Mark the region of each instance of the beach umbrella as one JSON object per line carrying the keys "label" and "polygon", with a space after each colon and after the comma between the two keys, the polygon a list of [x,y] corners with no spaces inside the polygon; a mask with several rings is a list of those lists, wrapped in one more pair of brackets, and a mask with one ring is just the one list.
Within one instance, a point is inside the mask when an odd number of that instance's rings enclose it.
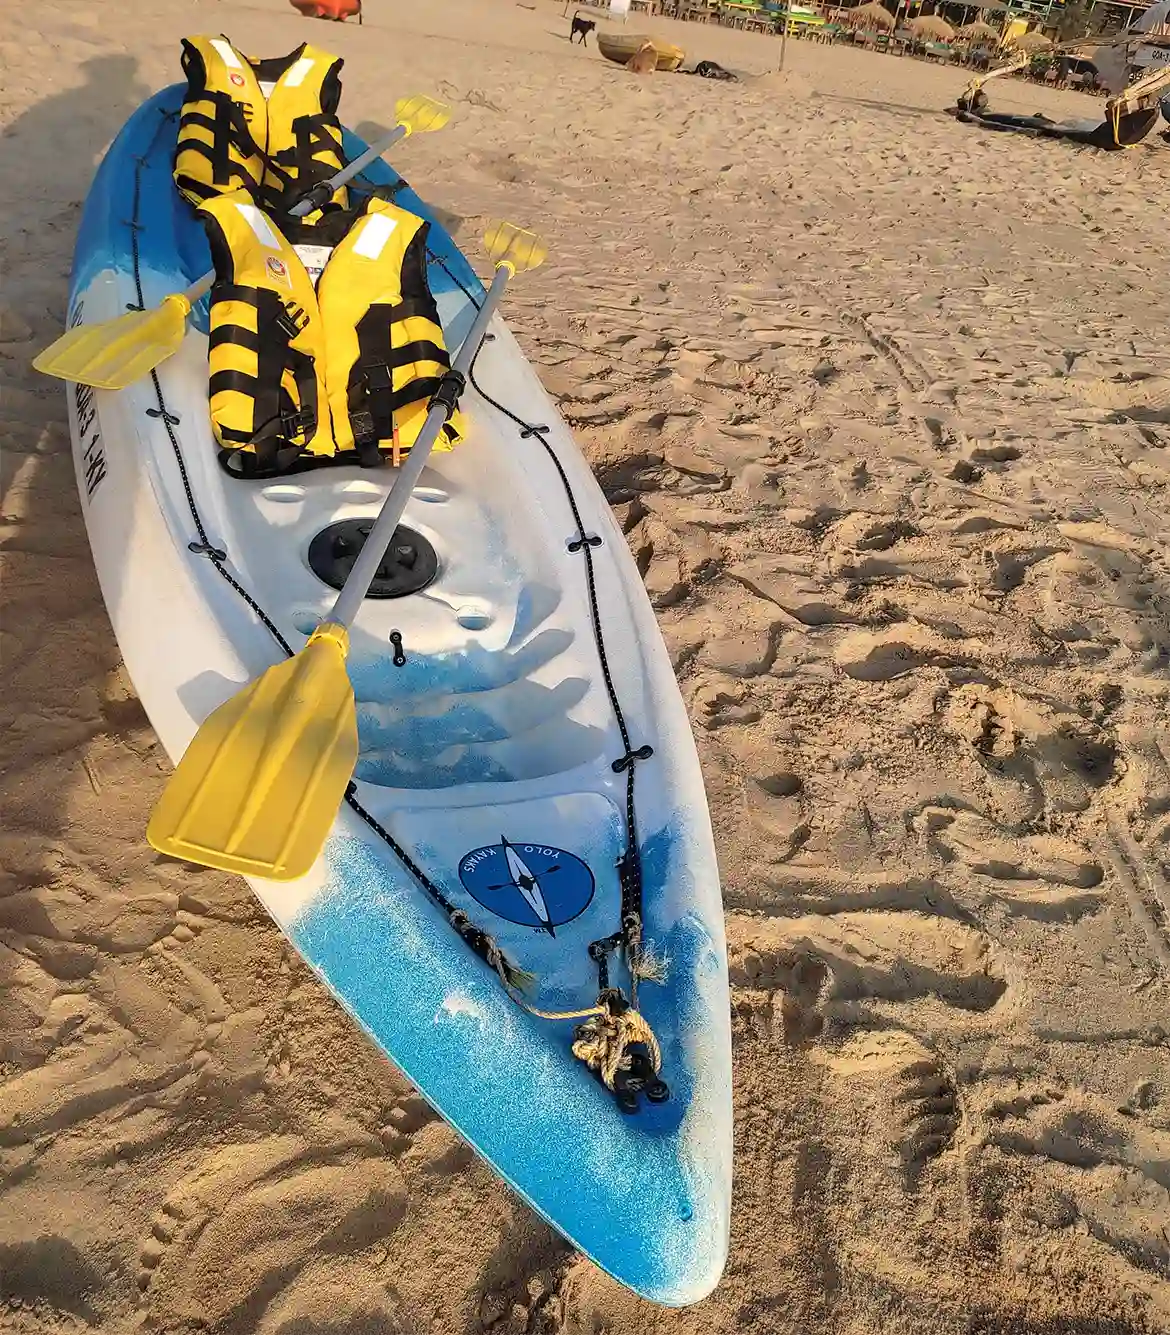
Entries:
{"label": "beach umbrella", "polygon": [[1000,33],[990,25],[981,21],[975,21],[958,29],[957,36],[969,45],[976,46],[982,46],[999,44]]}
{"label": "beach umbrella", "polygon": [[1013,51],[1022,54],[1034,53],[1050,49],[1053,44],[1050,38],[1037,31],[1033,30],[1026,32],[1013,40],[1008,44]]}
{"label": "beach umbrella", "polygon": [[849,11],[844,17],[844,21],[851,27],[869,30],[880,28],[891,30],[895,27],[894,15],[880,4],[871,2],[863,4]]}
{"label": "beach umbrella", "polygon": [[941,17],[932,14],[919,17],[912,21],[910,28],[912,35],[917,38],[946,42],[951,41],[955,36],[955,29]]}

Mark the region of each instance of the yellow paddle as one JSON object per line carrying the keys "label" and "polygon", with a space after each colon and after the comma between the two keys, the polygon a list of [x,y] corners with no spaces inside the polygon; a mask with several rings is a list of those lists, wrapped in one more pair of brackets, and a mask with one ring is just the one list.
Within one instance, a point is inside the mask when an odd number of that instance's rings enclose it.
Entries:
{"label": "yellow paddle", "polygon": [[333,608],[297,655],[274,666],[215,711],[198,730],[154,810],[146,830],[149,843],[160,852],[217,868],[266,879],[291,880],[307,873],[320,852],[350,780],[358,754],[356,706],[345,664],[349,630],[384,556],[435,441],[462,394],[469,369],[510,276],[542,264],[547,252],[540,238],[509,223],[495,223],[483,238],[496,272],[485,301],[430,406],[422,431],[408,454]]}
{"label": "yellow paddle", "polygon": [[[153,310],[132,312],[105,322],[79,325],[65,333],[36,357],[32,363],[41,373],[107,390],[123,389],[151,371],[178,350],[184,337],[186,320],[194,304],[212,287],[215,277],[214,269],[201,277],[184,292],[170,294]],[[396,104],[397,125],[381,141],[371,146],[330,179],[315,186],[290,212],[301,216],[327,201],[335,190],[361,172],[372,161],[410,133],[440,130],[450,118],[449,106],[421,94],[400,99]]]}

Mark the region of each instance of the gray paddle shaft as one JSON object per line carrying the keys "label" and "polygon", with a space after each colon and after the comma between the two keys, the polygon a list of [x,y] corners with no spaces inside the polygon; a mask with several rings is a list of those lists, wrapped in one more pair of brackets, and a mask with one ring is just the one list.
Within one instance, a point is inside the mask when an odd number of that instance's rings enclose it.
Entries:
{"label": "gray paddle shaft", "polygon": [[[405,126],[399,124],[381,140],[372,145],[327,181],[330,194],[356,176],[371,162],[382,155],[408,132]],[[199,277],[183,294],[192,306],[206,294],[214,284],[216,276],[214,269]],[[303,216],[315,206],[311,200],[304,200],[289,211],[295,216]]]}
{"label": "gray paddle shaft", "polygon": [[[382,156],[391,146],[408,133],[407,127],[399,124],[381,140],[374,143],[326,182],[331,193],[360,173],[369,163]],[[315,204],[310,200],[304,200],[294,206],[290,211],[293,216],[302,216],[311,211]]]}
{"label": "gray paddle shaft", "polygon": [[[348,628],[354,620],[388,548],[440,431],[449,418],[449,409],[438,403],[430,409],[421,432],[409,452],[352,569],[327,618],[328,622]],[[502,265],[497,269],[486,298],[453,363],[452,370],[466,377],[486,332],[487,326],[502,297],[510,272],[508,266]]]}

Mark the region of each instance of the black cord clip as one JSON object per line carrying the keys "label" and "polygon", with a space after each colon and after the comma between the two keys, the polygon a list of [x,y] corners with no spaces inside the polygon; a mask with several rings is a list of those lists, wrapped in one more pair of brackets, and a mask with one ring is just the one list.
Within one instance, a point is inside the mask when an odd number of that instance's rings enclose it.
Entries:
{"label": "black cord clip", "polygon": [[581,551],[586,545],[595,548],[603,545],[603,539],[597,535],[581,535],[566,542],[567,551],[574,554]]}
{"label": "black cord clip", "polygon": [[180,424],[181,418],[164,408],[149,408],[144,411],[148,417],[158,419],[160,418],[167,424],[172,426]]}
{"label": "black cord clip", "polygon": [[549,426],[541,424],[542,425],[525,425],[520,432],[520,439],[528,439],[533,437],[542,438],[549,430]]}
{"label": "black cord clip", "polygon": [[394,651],[392,660],[394,665],[400,667],[405,665],[407,661],[403,646],[403,638],[402,633],[396,629],[390,632],[389,639]]}
{"label": "black cord clip", "polygon": [[597,965],[599,988],[599,993],[604,994],[609,988],[609,955],[618,948],[622,940],[622,934],[618,932],[606,938],[596,940],[588,946],[587,951],[589,958]]}
{"label": "black cord clip", "polygon": [[205,555],[214,561],[224,561],[228,556],[225,550],[214,546],[207,542],[197,542],[193,541],[188,543],[188,550],[195,554]]}
{"label": "black cord clip", "polygon": [[652,757],[654,753],[653,747],[646,744],[634,750],[627,752],[624,756],[612,762],[611,768],[614,773],[621,773],[628,769],[637,761],[646,760]]}

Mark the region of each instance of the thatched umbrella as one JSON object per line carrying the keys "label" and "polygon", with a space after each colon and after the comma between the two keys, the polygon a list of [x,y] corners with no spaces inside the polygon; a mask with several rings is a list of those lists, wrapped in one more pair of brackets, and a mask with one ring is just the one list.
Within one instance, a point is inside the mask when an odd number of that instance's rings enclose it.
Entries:
{"label": "thatched umbrella", "polygon": [[895,25],[895,19],[892,13],[880,4],[872,2],[863,4],[849,11],[844,17],[844,21],[853,28],[872,30],[879,28],[891,31]]}
{"label": "thatched umbrella", "polygon": [[1036,53],[1050,49],[1053,45],[1052,40],[1036,30],[1026,32],[1013,40],[1008,44],[1013,51],[1021,54]]}
{"label": "thatched umbrella", "polygon": [[1000,39],[1000,34],[995,28],[981,21],[975,21],[960,28],[957,33],[958,37],[967,44],[976,47],[996,45]]}
{"label": "thatched umbrella", "polygon": [[915,38],[946,42],[950,42],[955,36],[955,29],[940,16],[932,14],[919,17],[910,24],[910,31]]}

